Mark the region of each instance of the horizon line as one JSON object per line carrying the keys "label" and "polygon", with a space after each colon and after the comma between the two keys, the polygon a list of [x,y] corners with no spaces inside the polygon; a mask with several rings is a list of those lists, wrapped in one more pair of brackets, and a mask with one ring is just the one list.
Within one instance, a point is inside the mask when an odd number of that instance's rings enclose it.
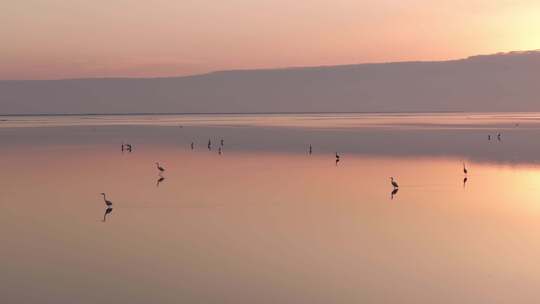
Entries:
{"label": "horizon line", "polygon": [[462,114],[466,113],[471,114],[487,114],[491,113],[495,114],[500,113],[540,113],[537,111],[514,111],[510,112],[472,111],[453,111],[447,110],[449,111],[334,111],[330,112],[326,111],[295,111],[273,112],[173,112],[169,113],[161,112],[152,113],[146,112],[124,113],[52,113],[14,114],[0,114],[0,117],[23,117],[52,116],[161,116],[174,115],[178,116],[187,115],[267,115],[276,115],[321,114]]}

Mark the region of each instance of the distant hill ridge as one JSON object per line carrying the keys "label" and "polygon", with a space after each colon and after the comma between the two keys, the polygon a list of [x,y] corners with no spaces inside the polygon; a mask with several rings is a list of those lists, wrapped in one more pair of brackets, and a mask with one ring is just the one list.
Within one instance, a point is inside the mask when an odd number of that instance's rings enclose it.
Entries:
{"label": "distant hill ridge", "polygon": [[220,71],[193,76],[154,78],[104,78],[88,79],[0,81],[0,114],[29,114],[126,113],[239,113],[284,112],[401,112],[476,111],[480,112],[507,111],[540,111],[540,50],[473,56],[459,60],[374,63],[333,66],[297,67],[278,69]]}

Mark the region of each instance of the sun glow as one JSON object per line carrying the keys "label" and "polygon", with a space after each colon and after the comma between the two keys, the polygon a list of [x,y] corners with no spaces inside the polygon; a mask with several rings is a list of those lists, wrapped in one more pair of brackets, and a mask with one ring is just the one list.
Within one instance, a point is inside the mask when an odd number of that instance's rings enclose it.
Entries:
{"label": "sun glow", "polygon": [[0,79],[27,79],[118,76],[140,77],[191,74],[224,69],[327,65],[391,61],[456,59],[474,55],[540,48],[540,2],[535,0],[510,1],[498,0],[437,0],[395,0],[373,1],[342,0],[334,2],[325,0],[297,1],[293,4],[285,0],[235,0],[231,2],[185,1],[158,0],[151,2],[128,0],[112,3],[102,0],[74,4],[68,1],[42,0],[38,9],[29,0],[7,2],[0,11],[1,21],[0,36],[5,42],[0,49]]}

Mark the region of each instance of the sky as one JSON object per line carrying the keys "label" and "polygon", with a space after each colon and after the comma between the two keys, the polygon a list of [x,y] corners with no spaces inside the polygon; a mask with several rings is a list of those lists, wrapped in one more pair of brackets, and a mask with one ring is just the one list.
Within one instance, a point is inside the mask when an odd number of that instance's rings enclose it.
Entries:
{"label": "sky", "polygon": [[153,77],[187,75],[219,70],[269,68],[419,60],[442,60],[462,58],[472,55],[522,50],[540,49],[540,0],[329,0],[155,0],[151,1],[131,0],[0,0],[0,79],[48,79],[106,77]]}

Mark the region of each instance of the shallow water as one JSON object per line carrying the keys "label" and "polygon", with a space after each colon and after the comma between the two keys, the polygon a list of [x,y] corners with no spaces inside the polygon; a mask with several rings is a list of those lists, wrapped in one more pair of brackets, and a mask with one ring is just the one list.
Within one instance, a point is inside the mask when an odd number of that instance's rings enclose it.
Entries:
{"label": "shallow water", "polygon": [[[540,130],[536,114],[459,114],[321,115],[280,115],[204,116],[84,117],[8,117],[0,129],[0,206],[1,269],[0,292],[2,303],[508,303],[536,303],[537,283],[540,279],[540,214],[539,189]],[[106,209],[100,193],[105,191],[114,208],[103,221]],[[395,176],[401,189],[392,196],[389,176]],[[134,144],[133,153],[119,151],[122,140]],[[159,184],[156,160],[166,169]],[[461,162],[466,162],[469,172],[465,185]],[[223,155],[216,153],[220,138],[224,139]],[[341,160],[336,166],[334,152],[341,153]],[[308,145],[313,144],[314,154],[307,155]],[[211,152],[206,147],[209,137],[213,144]]]}

